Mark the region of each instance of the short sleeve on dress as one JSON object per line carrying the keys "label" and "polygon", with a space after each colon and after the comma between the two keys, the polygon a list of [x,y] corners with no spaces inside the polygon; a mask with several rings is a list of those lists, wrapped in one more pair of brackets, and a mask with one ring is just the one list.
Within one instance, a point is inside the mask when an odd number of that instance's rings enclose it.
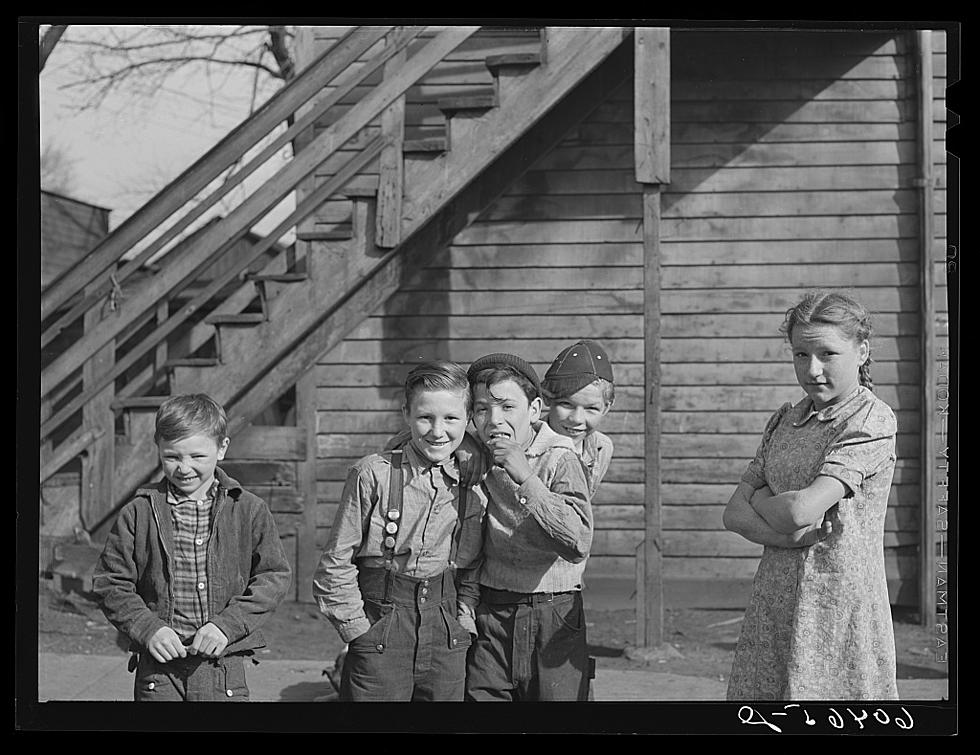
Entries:
{"label": "short sleeve on dress", "polygon": [[859,427],[845,425],[841,434],[829,445],[818,474],[839,479],[848,489],[849,496],[860,489],[865,479],[875,473],[895,457],[895,440],[897,425],[894,415],[888,407],[878,402],[864,418]]}
{"label": "short sleeve on dress", "polygon": [[749,464],[741,477],[741,481],[747,483],[755,489],[763,488],[767,483],[765,475],[765,458],[772,435],[784,415],[792,408],[792,404],[786,402],[768,419],[761,441],[754,458]]}

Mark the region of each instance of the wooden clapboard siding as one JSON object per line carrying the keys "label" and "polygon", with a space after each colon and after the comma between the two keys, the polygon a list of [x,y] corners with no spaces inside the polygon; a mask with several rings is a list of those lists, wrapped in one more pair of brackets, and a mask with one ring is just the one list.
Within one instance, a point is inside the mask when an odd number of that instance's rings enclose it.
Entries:
{"label": "wooden clapboard siding", "polygon": [[[892,601],[914,602],[919,502],[919,260],[915,108],[911,52],[905,37],[882,33],[714,32],[672,31],[671,180],[662,193],[661,489],[665,580],[747,582],[753,576],[761,549],[723,530],[721,513],[773,410],[802,396],[779,328],[783,315],[809,286],[849,290],[876,314],[872,372],[879,395],[893,407],[899,420],[898,462],[886,520],[886,557]],[[555,353],[578,337],[600,338],[615,364],[618,398],[605,424],[617,453],[595,501],[596,535],[588,575],[632,577],[635,549],[644,531],[644,433],[643,252],[641,191],[633,176],[632,83],[616,89],[552,151],[538,159],[505,194],[422,268],[407,276],[399,292],[319,361],[314,378],[317,386],[317,537],[321,543],[332,521],[347,469],[359,455],[378,449],[400,426],[401,384],[412,362],[426,357],[468,362],[492,350],[519,353],[543,373]],[[524,49],[534,34],[475,36],[409,93],[406,120],[418,131],[435,132],[442,122],[431,103],[445,92],[466,93],[488,82],[480,60],[485,50]],[[943,153],[945,40],[934,34],[936,89],[934,114],[936,239],[933,249],[941,346],[945,340],[945,158]],[[346,209],[340,203],[322,210],[319,223],[343,222]]]}
{"label": "wooden clapboard siding", "polygon": [[[746,577],[761,549],[724,531],[719,516],[743,466],[753,455],[760,436],[759,419],[783,402],[800,399],[786,345],[778,331],[784,313],[808,287],[849,289],[877,314],[873,351],[878,392],[899,414],[898,453],[904,465],[917,461],[919,409],[918,324],[918,194],[912,180],[916,177],[913,90],[906,40],[885,35],[750,34],[739,36],[690,32],[674,35],[672,98],[672,183],[664,195],[662,397],[665,414],[661,454],[677,466],[664,468],[665,571],[681,569],[687,576]],[[886,525],[886,551],[892,554],[916,545],[918,480],[896,483]],[[610,557],[627,557],[634,536],[616,515],[605,538]],[[914,578],[915,568],[900,570],[894,558],[888,562],[891,581]],[[605,106],[611,114],[629,103],[614,100]],[[711,43],[711,56],[695,54]]]}

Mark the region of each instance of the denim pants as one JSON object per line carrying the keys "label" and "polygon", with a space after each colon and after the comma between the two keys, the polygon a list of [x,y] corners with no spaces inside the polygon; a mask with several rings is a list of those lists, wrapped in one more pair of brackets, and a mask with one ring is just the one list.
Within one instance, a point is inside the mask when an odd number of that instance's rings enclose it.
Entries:
{"label": "denim pants", "polygon": [[524,594],[482,588],[476,621],[478,636],[469,653],[467,668],[467,701],[583,701],[588,699],[590,672],[582,592]]}
{"label": "denim pants", "polygon": [[358,580],[366,612],[371,625],[369,630],[349,643],[340,685],[340,701],[463,701],[467,653],[471,641],[469,632],[458,621],[453,569],[427,579],[403,576],[381,569],[359,569]]}
{"label": "denim pants", "polygon": [[162,663],[158,662],[147,651],[139,654],[134,687],[134,699],[138,702],[249,702],[249,692],[245,679],[244,656],[238,653],[213,659],[200,656],[189,656]]}

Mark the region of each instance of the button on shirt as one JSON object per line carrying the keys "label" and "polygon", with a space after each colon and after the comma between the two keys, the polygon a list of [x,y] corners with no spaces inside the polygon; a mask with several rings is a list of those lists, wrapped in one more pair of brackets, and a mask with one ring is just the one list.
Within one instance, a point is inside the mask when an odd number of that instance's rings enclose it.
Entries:
{"label": "button on shirt", "polygon": [[218,483],[216,479],[208,490],[205,498],[198,500],[187,498],[172,485],[168,485],[167,501],[170,508],[174,539],[173,570],[174,605],[173,629],[182,637],[191,637],[208,621],[207,594],[207,546],[215,500],[218,492]]}
{"label": "button on shirt", "polygon": [[[385,513],[389,500],[389,455],[373,454],[358,461],[349,471],[336,518],[314,578],[313,591],[321,610],[343,636],[345,626],[366,621],[357,581],[357,567],[386,568],[383,550]],[[435,466],[408,444],[404,448],[402,514],[399,520],[392,571],[417,578],[434,577],[449,567],[453,534],[458,524],[459,474],[453,457]],[[482,548],[482,517],[486,507],[486,495],[480,486],[469,490],[455,562],[459,570],[472,569],[477,562]]]}

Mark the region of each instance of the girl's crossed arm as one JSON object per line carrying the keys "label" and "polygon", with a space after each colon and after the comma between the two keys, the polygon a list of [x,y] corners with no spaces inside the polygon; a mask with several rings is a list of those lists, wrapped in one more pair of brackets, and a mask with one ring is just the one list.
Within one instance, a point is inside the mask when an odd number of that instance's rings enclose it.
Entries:
{"label": "girl's crossed arm", "polygon": [[842,499],[847,491],[843,483],[836,478],[819,474],[810,485],[803,489],[786,491],[774,496],[768,488],[763,488],[752,493],[749,498],[749,503],[753,510],[778,532],[789,534],[820,522],[825,512]]}
{"label": "girl's crossed arm", "polygon": [[741,481],[727,505],[723,515],[723,521],[726,528],[757,544],[786,548],[801,547],[808,547],[832,534],[830,521],[821,522],[819,518],[813,523],[798,527],[788,532],[784,532],[775,528],[755,510],[751,501],[755,499],[765,499],[772,500],[772,494],[767,486],[755,490],[749,483]]}

